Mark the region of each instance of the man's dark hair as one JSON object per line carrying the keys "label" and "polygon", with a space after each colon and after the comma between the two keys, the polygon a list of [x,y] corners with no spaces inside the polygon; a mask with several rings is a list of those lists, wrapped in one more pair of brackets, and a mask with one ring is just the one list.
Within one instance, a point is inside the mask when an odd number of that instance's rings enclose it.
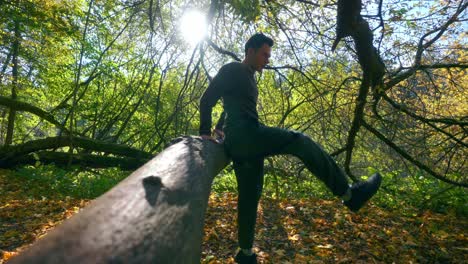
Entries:
{"label": "man's dark hair", "polygon": [[245,45],[245,54],[247,55],[248,50],[249,48],[253,48],[256,50],[257,50],[263,46],[265,44],[269,45],[271,48],[274,44],[274,42],[273,40],[262,33],[256,33],[256,34],[249,38]]}

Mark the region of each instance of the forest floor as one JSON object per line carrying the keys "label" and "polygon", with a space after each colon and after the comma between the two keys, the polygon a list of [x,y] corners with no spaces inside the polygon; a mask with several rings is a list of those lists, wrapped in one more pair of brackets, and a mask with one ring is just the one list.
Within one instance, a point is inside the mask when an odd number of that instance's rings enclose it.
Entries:
{"label": "forest floor", "polygon": [[[440,214],[428,211],[421,211],[416,208],[402,208],[390,211],[375,206],[371,203],[358,214],[351,213],[336,200],[321,200],[316,198],[292,200],[277,200],[264,197],[261,202],[256,233],[255,248],[260,263],[466,263],[468,255],[467,219],[450,214]],[[38,198],[36,188],[47,188],[47,186],[27,186],[19,179],[8,176],[8,171],[0,170],[0,264],[5,263],[10,258],[44,235],[53,228],[88,204],[89,200],[77,199],[69,197],[54,197],[53,193]],[[211,194],[205,222],[205,233],[202,250],[202,263],[233,263],[233,256],[236,252],[236,195],[231,193]]]}

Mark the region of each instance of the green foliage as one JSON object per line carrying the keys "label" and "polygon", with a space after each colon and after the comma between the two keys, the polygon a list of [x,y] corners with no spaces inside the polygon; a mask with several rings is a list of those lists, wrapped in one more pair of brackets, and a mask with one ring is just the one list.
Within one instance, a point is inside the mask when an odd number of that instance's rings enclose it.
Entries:
{"label": "green foliage", "polygon": [[[431,177],[426,177],[420,172],[414,175],[402,177],[402,172],[395,171],[385,174],[381,190],[374,198],[375,203],[382,207],[397,210],[403,206],[401,205],[410,206],[413,208],[418,208],[420,211],[429,210],[440,213],[451,213],[463,216],[468,216],[468,204],[467,191],[461,187],[456,187],[440,181]],[[407,212],[410,214],[415,214],[420,212]],[[369,169],[373,171],[376,169]]]}
{"label": "green foliage", "polygon": [[244,23],[253,22],[257,21],[259,19],[260,13],[261,12],[260,7],[259,0],[225,0],[232,8],[234,12],[235,13],[239,15]]}
{"label": "green foliage", "polygon": [[228,167],[215,177],[212,186],[212,191],[216,193],[222,193],[226,192],[233,193],[237,192],[237,183],[234,171],[231,166],[228,166]]}
{"label": "green foliage", "polygon": [[41,197],[48,197],[52,194],[56,197],[69,197],[81,199],[93,199],[103,194],[118,183],[128,175],[128,173],[115,168],[96,170],[83,170],[77,167],[67,170],[50,165],[41,165],[37,167],[27,166],[18,169],[12,177],[18,177],[22,179],[25,184],[24,188],[32,191],[30,195],[36,198]]}
{"label": "green foliage", "polygon": [[[410,215],[414,215],[424,211],[429,210],[440,213],[450,213],[466,217],[468,214],[468,198],[466,190],[462,188],[456,188],[433,178],[425,177],[421,175],[410,176],[402,178],[399,172],[392,172],[383,175],[383,179],[382,188],[372,200],[372,202],[382,208],[393,210],[399,210],[402,208],[418,208],[420,211],[402,212]],[[314,177],[304,177],[302,178],[280,175],[265,174],[263,194],[267,197],[278,199],[298,199],[305,198],[334,199],[333,194],[318,180]],[[215,178],[212,189],[216,193],[222,193],[226,192],[237,193],[237,185],[234,172],[228,168]],[[377,171],[373,168],[368,168],[368,176]]]}

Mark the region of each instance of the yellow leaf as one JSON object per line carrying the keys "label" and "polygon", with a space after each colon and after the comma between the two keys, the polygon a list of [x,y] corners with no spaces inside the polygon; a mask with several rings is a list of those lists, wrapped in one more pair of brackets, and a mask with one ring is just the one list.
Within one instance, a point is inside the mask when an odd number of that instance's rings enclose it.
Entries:
{"label": "yellow leaf", "polygon": [[19,254],[18,253],[18,252],[3,251],[2,254],[3,252],[2,257],[2,259],[5,261]]}
{"label": "yellow leaf", "polygon": [[298,241],[300,239],[300,235],[298,234],[296,234],[292,236],[287,237],[289,238],[287,239],[294,241]]}
{"label": "yellow leaf", "polygon": [[285,255],[285,251],[282,249],[277,249],[279,250],[275,250],[274,253],[280,256],[284,256]]}
{"label": "yellow leaf", "polygon": [[329,249],[333,248],[333,245],[329,244],[325,244],[327,245],[318,245],[315,247],[319,248],[324,249]]}

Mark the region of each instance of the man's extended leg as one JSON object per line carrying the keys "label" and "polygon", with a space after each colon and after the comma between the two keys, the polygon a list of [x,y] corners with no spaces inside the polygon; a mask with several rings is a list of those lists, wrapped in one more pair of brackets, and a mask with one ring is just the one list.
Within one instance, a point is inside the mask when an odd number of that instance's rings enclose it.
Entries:
{"label": "man's extended leg", "polygon": [[263,158],[259,158],[241,162],[237,161],[233,161],[233,165],[238,183],[238,235],[239,245],[241,249],[251,249],[253,245],[257,212],[258,202],[259,202],[263,186]]}
{"label": "man's extended leg", "polygon": [[336,195],[341,197],[345,194],[349,187],[349,184],[345,174],[341,168],[337,165],[335,161],[328,153],[324,151],[322,147],[315,142],[309,137],[302,133],[294,132],[290,132],[295,134],[295,139],[284,147],[280,152],[282,154],[290,154],[299,158],[313,174],[317,177]]}
{"label": "man's extended leg", "polygon": [[282,154],[289,154],[298,157],[314,175],[324,182],[329,189],[337,196],[343,196],[349,188],[348,181],[345,174],[332,158],[316,143],[307,136],[301,133],[295,131],[260,125],[256,131],[254,138],[256,144],[254,148],[259,151],[259,156],[266,156]]}
{"label": "man's extended leg", "polygon": [[317,177],[326,184],[327,187],[336,195],[340,197],[345,201],[345,205],[353,211],[357,211],[375,194],[379,187],[381,182],[381,177],[378,173],[374,175],[366,181],[353,185],[350,189],[346,176],[330,155],[323,150],[317,143],[304,134],[293,131],[260,125],[256,132],[255,139],[257,143],[256,148],[265,151],[264,155],[289,154],[293,155],[301,159],[308,169]]}

